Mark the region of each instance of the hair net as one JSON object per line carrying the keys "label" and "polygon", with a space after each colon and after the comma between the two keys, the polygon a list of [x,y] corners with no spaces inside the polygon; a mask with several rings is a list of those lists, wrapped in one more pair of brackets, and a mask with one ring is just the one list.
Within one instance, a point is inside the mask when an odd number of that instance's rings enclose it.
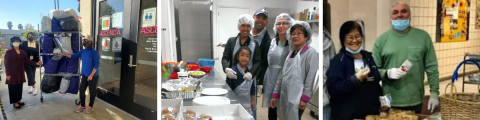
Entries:
{"label": "hair net", "polygon": [[292,41],[291,38],[291,32],[294,30],[291,30],[293,26],[297,25],[301,25],[304,28],[308,35],[307,37],[308,37],[306,41],[307,45],[311,45],[310,44],[312,41],[312,34],[311,29],[309,23],[308,23],[304,21],[293,21],[292,25],[290,27],[287,31],[287,39],[289,42],[290,45],[291,43],[290,49],[294,49],[296,47],[290,42]]}
{"label": "hair net", "polygon": [[21,41],[21,39],[19,37],[15,36],[10,39],[11,41],[12,42],[16,40]]}
{"label": "hair net", "polygon": [[252,16],[253,15],[244,14],[242,16],[241,14],[238,18],[238,30],[242,24],[249,24],[251,27],[252,30],[254,26],[254,20]]}
{"label": "hair net", "polygon": [[286,20],[289,24],[289,26],[291,26],[293,21],[293,19],[286,13],[281,13],[281,14],[277,16],[274,24],[273,30],[276,35],[277,33],[276,28],[276,24],[280,18],[282,18]]}

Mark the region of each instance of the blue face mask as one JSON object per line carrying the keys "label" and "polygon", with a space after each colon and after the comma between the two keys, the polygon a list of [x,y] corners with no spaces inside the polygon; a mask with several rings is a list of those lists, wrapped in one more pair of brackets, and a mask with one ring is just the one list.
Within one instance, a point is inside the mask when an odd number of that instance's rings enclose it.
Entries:
{"label": "blue face mask", "polygon": [[399,31],[403,31],[409,27],[410,26],[410,22],[409,19],[404,19],[406,20],[392,20],[391,23],[394,29]]}
{"label": "blue face mask", "polygon": [[359,53],[360,53],[360,51],[364,49],[363,44],[358,50],[354,51],[350,49],[347,47],[346,46],[346,51],[347,51],[352,54],[355,55]]}

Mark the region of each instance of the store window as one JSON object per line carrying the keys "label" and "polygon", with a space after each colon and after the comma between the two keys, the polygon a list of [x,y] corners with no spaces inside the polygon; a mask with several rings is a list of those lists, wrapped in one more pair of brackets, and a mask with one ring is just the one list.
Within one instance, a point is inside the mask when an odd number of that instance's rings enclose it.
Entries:
{"label": "store window", "polygon": [[142,0],[141,2],[140,11],[139,16],[140,14],[138,29],[137,48],[137,52],[138,66],[136,67],[135,90],[134,102],[141,105],[149,108],[153,110],[157,110],[157,47],[157,0]]}
{"label": "store window", "polygon": [[100,88],[107,90],[107,91],[120,96],[121,63],[122,61],[121,56],[122,46],[122,42],[124,7],[124,0],[107,0],[99,3],[99,15],[97,33],[97,42],[96,48],[100,55],[99,80],[98,84]]}

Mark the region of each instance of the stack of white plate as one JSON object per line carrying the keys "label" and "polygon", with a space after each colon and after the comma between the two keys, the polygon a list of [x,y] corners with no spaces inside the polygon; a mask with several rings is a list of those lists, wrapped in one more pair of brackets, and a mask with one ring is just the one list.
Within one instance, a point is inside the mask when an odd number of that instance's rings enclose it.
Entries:
{"label": "stack of white plate", "polygon": [[225,97],[211,96],[203,96],[205,97],[201,97],[193,99],[193,105],[196,106],[204,106],[221,105],[226,105],[230,104],[230,100],[229,99]]}
{"label": "stack of white plate", "polygon": [[206,88],[202,90],[202,93],[203,95],[216,96],[224,95],[228,93],[228,90],[220,88]]}

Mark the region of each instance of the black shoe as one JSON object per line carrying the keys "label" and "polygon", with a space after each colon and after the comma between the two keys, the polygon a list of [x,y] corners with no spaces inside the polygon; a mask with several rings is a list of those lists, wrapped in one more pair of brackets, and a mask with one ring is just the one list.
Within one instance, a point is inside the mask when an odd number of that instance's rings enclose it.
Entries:
{"label": "black shoe", "polygon": [[24,106],[26,104],[24,102],[20,103],[17,102],[20,106]]}
{"label": "black shoe", "polygon": [[14,104],[13,103],[14,108],[20,109],[21,107],[21,105],[18,105],[16,108]]}

